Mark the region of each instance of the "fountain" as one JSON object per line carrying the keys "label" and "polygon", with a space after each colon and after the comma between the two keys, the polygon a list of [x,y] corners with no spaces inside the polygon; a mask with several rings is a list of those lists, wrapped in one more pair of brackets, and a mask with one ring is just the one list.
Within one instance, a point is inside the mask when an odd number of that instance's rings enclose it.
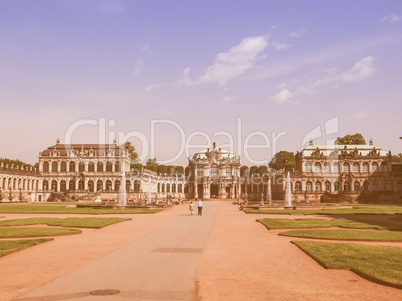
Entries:
{"label": "fountain", "polygon": [[125,206],[127,205],[127,201],[126,184],[126,179],[125,164],[122,164],[122,182],[120,186],[120,190],[119,197],[118,206]]}
{"label": "fountain", "polygon": [[267,197],[268,203],[270,206],[272,198],[271,193],[271,180],[269,177],[268,182]]}
{"label": "fountain", "polygon": [[293,209],[292,200],[291,184],[290,179],[290,174],[288,171],[286,182],[285,200],[285,203],[284,208],[287,209]]}

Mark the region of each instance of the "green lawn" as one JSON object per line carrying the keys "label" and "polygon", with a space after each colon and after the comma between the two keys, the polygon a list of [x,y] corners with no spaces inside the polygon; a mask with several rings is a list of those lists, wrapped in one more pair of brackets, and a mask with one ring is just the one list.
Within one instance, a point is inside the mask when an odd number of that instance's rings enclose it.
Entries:
{"label": "green lawn", "polygon": [[402,248],[398,247],[384,246],[375,246],[358,244],[340,243],[317,242],[307,241],[291,241],[325,268],[330,269],[349,269],[359,275],[375,282],[388,285],[402,289]]}
{"label": "green lawn", "polygon": [[112,218],[58,218],[32,218],[22,219],[4,220],[0,221],[0,226],[18,226],[29,225],[46,224],[49,226],[76,227],[77,228],[95,228],[99,229],[112,224],[117,223],[124,221],[131,220],[130,218],[122,218],[114,217]]}
{"label": "green lawn", "polygon": [[68,207],[64,205],[43,205],[39,204],[31,205],[16,205],[2,204],[0,207],[0,213],[23,213],[32,214],[36,213],[45,214],[134,214],[155,213],[161,211],[161,209],[105,209],[83,208],[78,208]]}
{"label": "green lawn", "polygon": [[42,239],[22,240],[12,240],[8,241],[4,240],[0,240],[0,257],[20,250],[46,242],[53,240],[53,238],[45,238],[47,239]]}
{"label": "green lawn", "polygon": [[248,213],[257,214],[293,214],[316,215],[323,215],[352,214],[358,215],[369,214],[389,214],[402,213],[402,207],[383,206],[363,207],[358,206],[353,208],[327,209],[319,209],[309,210],[311,209],[301,210],[302,209],[293,210],[277,209],[279,210],[272,209],[268,210],[264,209],[261,210],[257,209],[244,209],[244,212]]}
{"label": "green lawn", "polygon": [[34,237],[38,237],[55,236],[64,235],[77,234],[82,232],[81,230],[77,229],[54,228],[49,228],[45,227],[45,228],[34,227],[32,228],[28,227],[24,227],[14,228],[5,227],[0,229],[0,238],[11,238]]}
{"label": "green lawn", "polygon": [[394,231],[388,231],[366,230],[333,230],[330,229],[326,230],[295,230],[287,231],[279,233],[279,235],[286,236],[306,238],[324,239],[341,240],[371,241],[402,241],[402,232]]}
{"label": "green lawn", "polygon": [[335,218],[331,220],[306,218],[302,219],[295,219],[273,218],[266,218],[264,219],[257,219],[257,221],[263,224],[269,229],[295,229],[316,228],[320,228],[339,227],[343,228],[366,229],[389,230],[398,231],[402,231],[402,225],[397,225],[384,222],[361,220],[339,218]]}

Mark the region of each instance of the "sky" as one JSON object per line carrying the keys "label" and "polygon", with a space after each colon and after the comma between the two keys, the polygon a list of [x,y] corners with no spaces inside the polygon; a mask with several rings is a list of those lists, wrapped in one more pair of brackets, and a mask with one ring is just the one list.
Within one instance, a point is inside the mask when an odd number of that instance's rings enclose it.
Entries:
{"label": "sky", "polygon": [[360,132],[368,142],[371,137],[375,145],[395,154],[402,152],[402,51],[402,1],[344,0],[295,1],[177,0],[136,0],[0,0],[0,157],[21,160],[32,164],[37,162],[39,151],[55,144],[58,137],[62,143],[87,143],[112,142],[115,137],[119,145],[127,140],[133,143],[143,163],[149,158],[156,157],[161,164],[187,165],[189,156],[216,143],[216,147],[228,150],[240,156],[243,165],[266,165],[277,151],[301,151],[312,138],[314,145],[331,144],[336,137]]}

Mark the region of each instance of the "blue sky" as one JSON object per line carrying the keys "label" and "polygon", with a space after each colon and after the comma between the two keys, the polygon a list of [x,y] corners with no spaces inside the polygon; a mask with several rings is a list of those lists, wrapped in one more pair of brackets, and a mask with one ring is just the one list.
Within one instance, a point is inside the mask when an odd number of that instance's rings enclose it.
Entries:
{"label": "blue sky", "polygon": [[[69,128],[79,120],[106,120],[106,134],[112,138],[120,132],[129,137],[144,159],[152,155],[165,162],[177,156],[174,164],[187,165],[186,153],[181,146],[183,136],[188,145],[205,144],[197,149],[206,148],[208,139],[225,148],[233,140],[233,151],[242,156],[242,163],[251,165],[271,158],[276,150],[299,151],[310,136],[318,144],[324,144],[339,136],[361,132],[366,139],[373,138],[374,144],[394,153],[402,152],[401,129],[402,93],[402,1],[146,1],[110,0],[10,1],[0,0],[0,88],[2,141],[0,156],[19,159],[32,163],[36,162],[38,151],[54,144],[57,137],[64,141]],[[86,125],[78,128],[72,138],[74,143],[96,143],[99,138],[99,127]],[[270,146],[243,151],[245,142],[256,145],[267,144],[268,137]],[[158,122],[151,142],[152,121]],[[147,138],[148,146],[141,143],[141,135]],[[156,151],[151,154],[152,145]]]}

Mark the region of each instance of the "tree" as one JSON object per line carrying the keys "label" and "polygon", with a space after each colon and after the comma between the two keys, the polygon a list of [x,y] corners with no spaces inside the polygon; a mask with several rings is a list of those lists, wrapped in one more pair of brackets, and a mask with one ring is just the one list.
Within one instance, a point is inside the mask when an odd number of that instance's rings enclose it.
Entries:
{"label": "tree", "polygon": [[256,166],[251,166],[250,169],[250,175],[258,174],[258,167]]}
{"label": "tree", "polygon": [[165,165],[158,165],[157,168],[157,173],[160,175],[166,175],[168,170],[167,166]]}
{"label": "tree", "polygon": [[402,162],[402,153],[397,154],[399,155],[393,155],[391,160],[393,161],[391,162]]}
{"label": "tree", "polygon": [[20,169],[23,167],[27,170],[27,169],[29,170],[32,166],[33,170],[35,167],[38,171],[39,167],[39,163],[35,163],[35,165],[32,165],[21,161],[17,159],[16,160],[12,160],[7,158],[0,158],[0,167],[2,162],[4,167],[5,168],[8,164],[8,166],[10,169],[12,165],[14,168],[17,167]]}
{"label": "tree", "polygon": [[131,162],[137,162],[138,160],[138,154],[135,150],[135,148],[130,141],[125,141],[121,146],[129,155]]}
{"label": "tree", "polygon": [[167,174],[171,176],[175,175],[176,171],[176,167],[172,165],[168,165],[170,166],[167,166]]}
{"label": "tree", "polygon": [[346,145],[350,144],[357,145],[362,145],[366,144],[364,137],[359,133],[357,133],[353,135],[347,135],[343,137],[338,137],[335,142],[335,144],[342,145]]}
{"label": "tree", "polygon": [[249,174],[249,170],[248,166],[241,166],[240,171],[240,176],[242,176],[242,177]]}
{"label": "tree", "polygon": [[260,176],[265,175],[263,174],[268,174],[268,167],[264,165],[258,167],[258,172]]}
{"label": "tree", "polygon": [[269,164],[269,167],[274,170],[280,170],[284,168],[285,172],[294,170],[296,166],[295,157],[294,153],[285,151],[281,151],[277,153],[276,153],[272,159]]}
{"label": "tree", "polygon": [[141,173],[143,169],[143,165],[140,163],[132,163],[131,166],[131,168],[139,173]]}
{"label": "tree", "polygon": [[157,158],[152,158],[154,159],[148,159],[145,166],[144,167],[145,169],[150,170],[154,172],[157,172],[158,163],[157,162]]}
{"label": "tree", "polygon": [[180,176],[184,174],[184,170],[183,166],[176,166],[176,173]]}

